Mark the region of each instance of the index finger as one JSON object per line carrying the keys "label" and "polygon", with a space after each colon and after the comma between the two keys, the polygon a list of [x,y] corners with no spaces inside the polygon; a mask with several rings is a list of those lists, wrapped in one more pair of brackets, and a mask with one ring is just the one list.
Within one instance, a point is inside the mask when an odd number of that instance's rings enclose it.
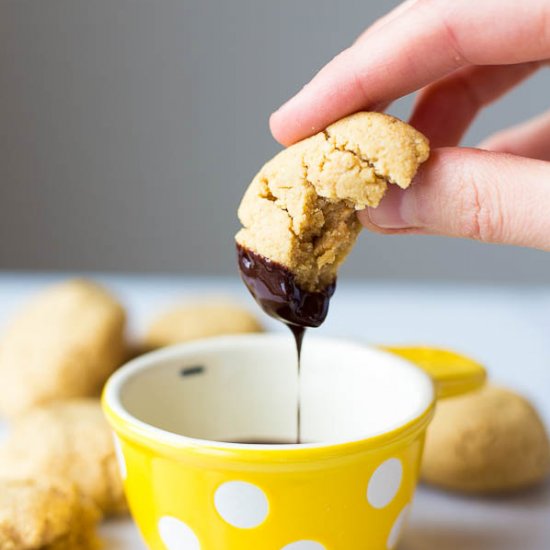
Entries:
{"label": "index finger", "polygon": [[454,3],[443,0],[417,0],[415,4],[402,12],[374,32],[369,33],[331,61],[295,96],[272,115],[270,122],[274,137],[286,145],[313,134],[346,115],[390,101],[419,89],[466,65],[509,64],[540,60],[550,57],[550,3],[545,0],[531,0],[525,3],[514,0],[462,0]]}

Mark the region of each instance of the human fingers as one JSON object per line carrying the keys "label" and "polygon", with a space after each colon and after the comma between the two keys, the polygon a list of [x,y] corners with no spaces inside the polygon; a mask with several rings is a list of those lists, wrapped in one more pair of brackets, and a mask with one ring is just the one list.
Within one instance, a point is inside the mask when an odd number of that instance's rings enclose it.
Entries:
{"label": "human fingers", "polygon": [[374,32],[379,30],[413,6],[418,0],[405,0],[385,15],[377,20],[371,25],[356,39],[355,44],[359,43],[368,38],[370,34]]}
{"label": "human fingers", "polygon": [[534,118],[526,122],[499,132],[490,137],[482,142],[479,147],[487,150],[503,152],[543,160],[550,161],[550,110],[544,114]]}
{"label": "human fingers", "polygon": [[417,233],[434,234],[473,239],[485,242],[512,244],[550,250],[550,163],[511,155],[464,148],[443,148],[434,150],[429,160],[422,165],[412,186],[406,190],[400,190],[393,186],[378,208],[370,208],[359,213],[359,218],[366,227],[381,233]]}
{"label": "human fingers", "polygon": [[514,64],[550,58],[550,3],[546,0],[533,0],[518,4],[517,0],[462,0],[458,3],[444,0],[418,0],[410,7],[389,21],[380,32],[373,32],[340,54],[324,67],[309,84],[271,116],[270,122],[273,135],[282,143],[287,145],[323,129],[329,124],[349,114],[403,96],[468,65]]}
{"label": "human fingers", "polygon": [[519,64],[509,65],[475,66],[465,68],[427,86],[420,94],[417,100],[409,123],[429,137],[432,148],[458,145],[463,135],[481,109],[494,101],[535,72],[541,66],[538,61]]}

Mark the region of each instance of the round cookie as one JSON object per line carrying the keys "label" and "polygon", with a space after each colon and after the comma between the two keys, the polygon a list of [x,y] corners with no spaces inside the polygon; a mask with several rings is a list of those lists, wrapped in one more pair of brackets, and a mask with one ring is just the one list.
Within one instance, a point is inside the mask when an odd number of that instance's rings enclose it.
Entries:
{"label": "round cookie", "polygon": [[47,482],[28,480],[0,480],[0,549],[5,550],[94,550],[100,547],[95,528],[100,514],[93,504],[82,499],[74,485],[58,480]]}
{"label": "round cookie", "polygon": [[262,324],[246,309],[228,300],[223,299],[217,300],[212,299],[181,305],[167,311],[156,318],[150,325],[144,338],[144,347],[148,349],[154,349],[170,345],[214,336],[245,333],[263,332]]}
{"label": "round cookie", "polygon": [[444,488],[469,493],[487,493],[511,491],[535,484],[545,478],[550,472],[550,444],[543,424],[534,407],[523,397],[509,390],[493,386],[487,386],[478,392],[441,401],[438,405],[434,419],[428,430],[422,466],[422,476],[425,481]]}
{"label": "round cookie", "polygon": [[309,292],[320,291],[333,283],[338,269],[351,249],[361,228],[354,211],[370,206],[377,207],[390,183],[405,188],[409,186],[418,168],[429,156],[429,141],[411,126],[391,116],[373,112],[361,112],[343,119],[331,125],[325,130],[282,151],[263,166],[246,191],[239,208],[238,215],[243,227],[236,235],[237,245],[287,269],[294,275],[298,287]]}
{"label": "round cookie", "polygon": [[125,351],[124,333],[125,323],[125,314],[121,305],[100,286],[84,280],[73,280],[51,287],[32,299],[12,321],[0,339],[0,413],[11,417],[36,405],[63,398],[98,395],[104,383],[113,370],[121,364]]}
{"label": "round cookie", "polygon": [[12,427],[5,442],[0,448],[0,470],[5,477],[44,480],[61,478],[73,482],[78,488],[83,496],[91,500],[107,515],[121,513],[127,510],[120,473],[118,467],[112,433],[103,415],[98,399],[89,398],[54,402],[31,410],[17,418]]}

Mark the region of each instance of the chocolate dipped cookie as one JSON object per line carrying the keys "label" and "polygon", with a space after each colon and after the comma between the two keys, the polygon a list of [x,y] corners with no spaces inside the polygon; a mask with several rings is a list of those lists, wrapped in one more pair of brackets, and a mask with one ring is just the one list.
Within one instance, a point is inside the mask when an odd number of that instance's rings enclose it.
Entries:
{"label": "chocolate dipped cookie", "polygon": [[285,149],[264,165],[249,186],[239,207],[238,214],[243,227],[236,235],[239,265],[244,282],[266,312],[290,325],[305,326],[320,326],[327,313],[329,299],[333,292],[338,269],[350,251],[361,228],[355,212],[368,206],[377,208],[389,185],[396,185],[404,189],[410,185],[419,167],[429,156],[429,142],[423,135],[407,124],[391,116],[374,112],[360,112],[334,123],[321,132]]}

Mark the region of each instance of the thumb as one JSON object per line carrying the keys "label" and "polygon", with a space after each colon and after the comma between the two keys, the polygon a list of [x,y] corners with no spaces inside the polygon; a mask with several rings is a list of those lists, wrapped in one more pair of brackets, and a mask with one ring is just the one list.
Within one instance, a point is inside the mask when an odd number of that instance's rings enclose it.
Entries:
{"label": "thumb", "polygon": [[418,233],[435,234],[474,239],[486,242],[512,244],[550,250],[550,163],[507,154],[462,148],[443,148],[432,151],[431,157],[420,169],[411,187],[404,191],[393,185],[377,209],[370,208],[359,213],[360,221],[369,229],[384,233]]}

